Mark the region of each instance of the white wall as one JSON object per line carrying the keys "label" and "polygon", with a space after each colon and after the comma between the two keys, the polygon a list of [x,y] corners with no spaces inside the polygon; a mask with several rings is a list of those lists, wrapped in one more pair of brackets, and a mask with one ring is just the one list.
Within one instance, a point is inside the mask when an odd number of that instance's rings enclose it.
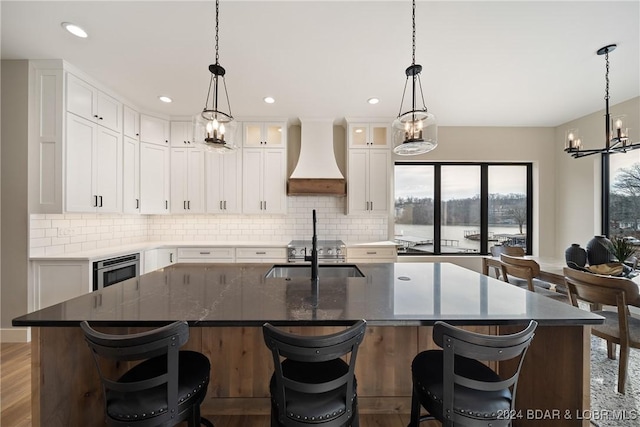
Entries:
{"label": "white wall", "polygon": [[[556,177],[555,245],[554,256],[562,257],[566,248],[572,243],[579,243],[584,247],[593,236],[601,234],[601,223],[600,209],[601,199],[600,166],[601,156],[597,155],[576,159],[563,152],[566,130],[575,128],[579,129],[584,148],[595,149],[605,147],[605,126],[603,110],[564,124],[556,128],[554,149]],[[640,96],[610,107],[611,116],[624,114],[627,116],[630,138],[634,142],[640,141]],[[640,163],[640,149],[623,154],[619,153],[614,156],[634,156]]]}

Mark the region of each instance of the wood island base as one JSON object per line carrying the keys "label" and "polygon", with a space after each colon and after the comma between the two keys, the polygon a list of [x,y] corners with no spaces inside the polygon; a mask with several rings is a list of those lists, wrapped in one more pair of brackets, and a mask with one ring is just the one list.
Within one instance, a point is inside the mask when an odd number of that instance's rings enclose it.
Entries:
{"label": "wood island base", "polygon": [[[523,366],[517,392],[517,408],[515,426],[588,426],[589,422],[580,417],[590,406],[590,374],[589,343],[590,327],[582,325],[539,326]],[[63,427],[72,425],[103,426],[101,387],[93,361],[79,327],[32,327],[32,421],[34,426]],[[271,356],[264,344],[261,327],[190,327],[190,342],[183,348],[200,351],[208,356],[212,364],[211,380],[206,398],[202,406],[202,414],[269,414],[269,380],[272,370]],[[431,340],[431,326],[369,326],[358,356],[357,371],[360,413],[377,414],[410,413],[411,379],[410,367],[413,357],[420,351],[437,347]],[[508,333],[521,330],[522,326],[470,326],[465,328],[484,333]],[[307,334],[327,334],[342,327],[288,327],[291,332]],[[105,331],[121,333],[140,331],[147,328],[101,328]],[[128,367],[123,365],[118,368],[123,371]]]}

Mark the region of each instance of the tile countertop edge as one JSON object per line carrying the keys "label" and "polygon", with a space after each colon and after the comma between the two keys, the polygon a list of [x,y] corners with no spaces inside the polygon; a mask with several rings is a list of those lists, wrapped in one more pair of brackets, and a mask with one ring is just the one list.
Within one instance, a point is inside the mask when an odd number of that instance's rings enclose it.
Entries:
{"label": "tile countertop edge", "polygon": [[33,256],[28,259],[31,261],[92,261],[124,255],[130,254],[134,252],[142,252],[148,250],[163,248],[215,247],[232,247],[236,248],[245,247],[287,247],[288,242],[236,241],[196,241],[192,242],[178,241],[151,241],[119,246],[109,247],[70,253],[39,256]]}

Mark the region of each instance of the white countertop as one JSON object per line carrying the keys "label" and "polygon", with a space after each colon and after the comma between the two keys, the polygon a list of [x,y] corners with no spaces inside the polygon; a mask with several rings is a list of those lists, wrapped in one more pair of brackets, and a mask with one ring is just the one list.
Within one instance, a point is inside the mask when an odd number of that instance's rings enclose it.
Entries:
{"label": "white countertop", "polygon": [[36,261],[41,260],[80,261],[84,260],[91,261],[114,257],[147,250],[161,248],[177,248],[200,247],[259,247],[263,248],[272,247],[286,247],[289,242],[235,241],[151,241],[132,244],[95,249],[70,253],[50,255],[30,257],[30,260]]}
{"label": "white countertop", "polygon": [[[163,248],[213,247],[231,247],[235,248],[248,247],[259,247],[263,248],[276,247],[280,248],[288,245],[289,241],[187,241],[149,241],[132,244],[80,251],[71,253],[48,255],[36,256],[30,257],[30,260],[38,261],[41,260],[53,261],[57,260],[62,261],[94,261],[143,251],[152,249]],[[394,241],[376,241],[374,242],[345,242],[346,247],[389,246],[398,246]]]}

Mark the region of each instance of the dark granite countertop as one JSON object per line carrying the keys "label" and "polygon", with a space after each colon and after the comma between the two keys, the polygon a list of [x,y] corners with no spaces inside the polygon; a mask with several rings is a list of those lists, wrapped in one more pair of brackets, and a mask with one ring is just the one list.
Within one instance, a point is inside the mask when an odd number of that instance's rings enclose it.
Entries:
{"label": "dark granite countertop", "polygon": [[399,326],[430,325],[439,320],[465,325],[521,324],[535,318],[541,325],[601,324],[602,318],[566,304],[551,300],[470,270],[448,263],[385,263],[385,264],[358,264],[365,278],[320,278],[318,294],[312,291],[311,281],[306,278],[264,278],[271,264],[177,264],[14,319],[13,326],[77,326],[80,321],[87,320],[107,326],[155,326],[175,320],[187,320],[191,326],[260,326],[267,321],[277,325],[348,325],[359,319],[366,319],[370,325]]}

